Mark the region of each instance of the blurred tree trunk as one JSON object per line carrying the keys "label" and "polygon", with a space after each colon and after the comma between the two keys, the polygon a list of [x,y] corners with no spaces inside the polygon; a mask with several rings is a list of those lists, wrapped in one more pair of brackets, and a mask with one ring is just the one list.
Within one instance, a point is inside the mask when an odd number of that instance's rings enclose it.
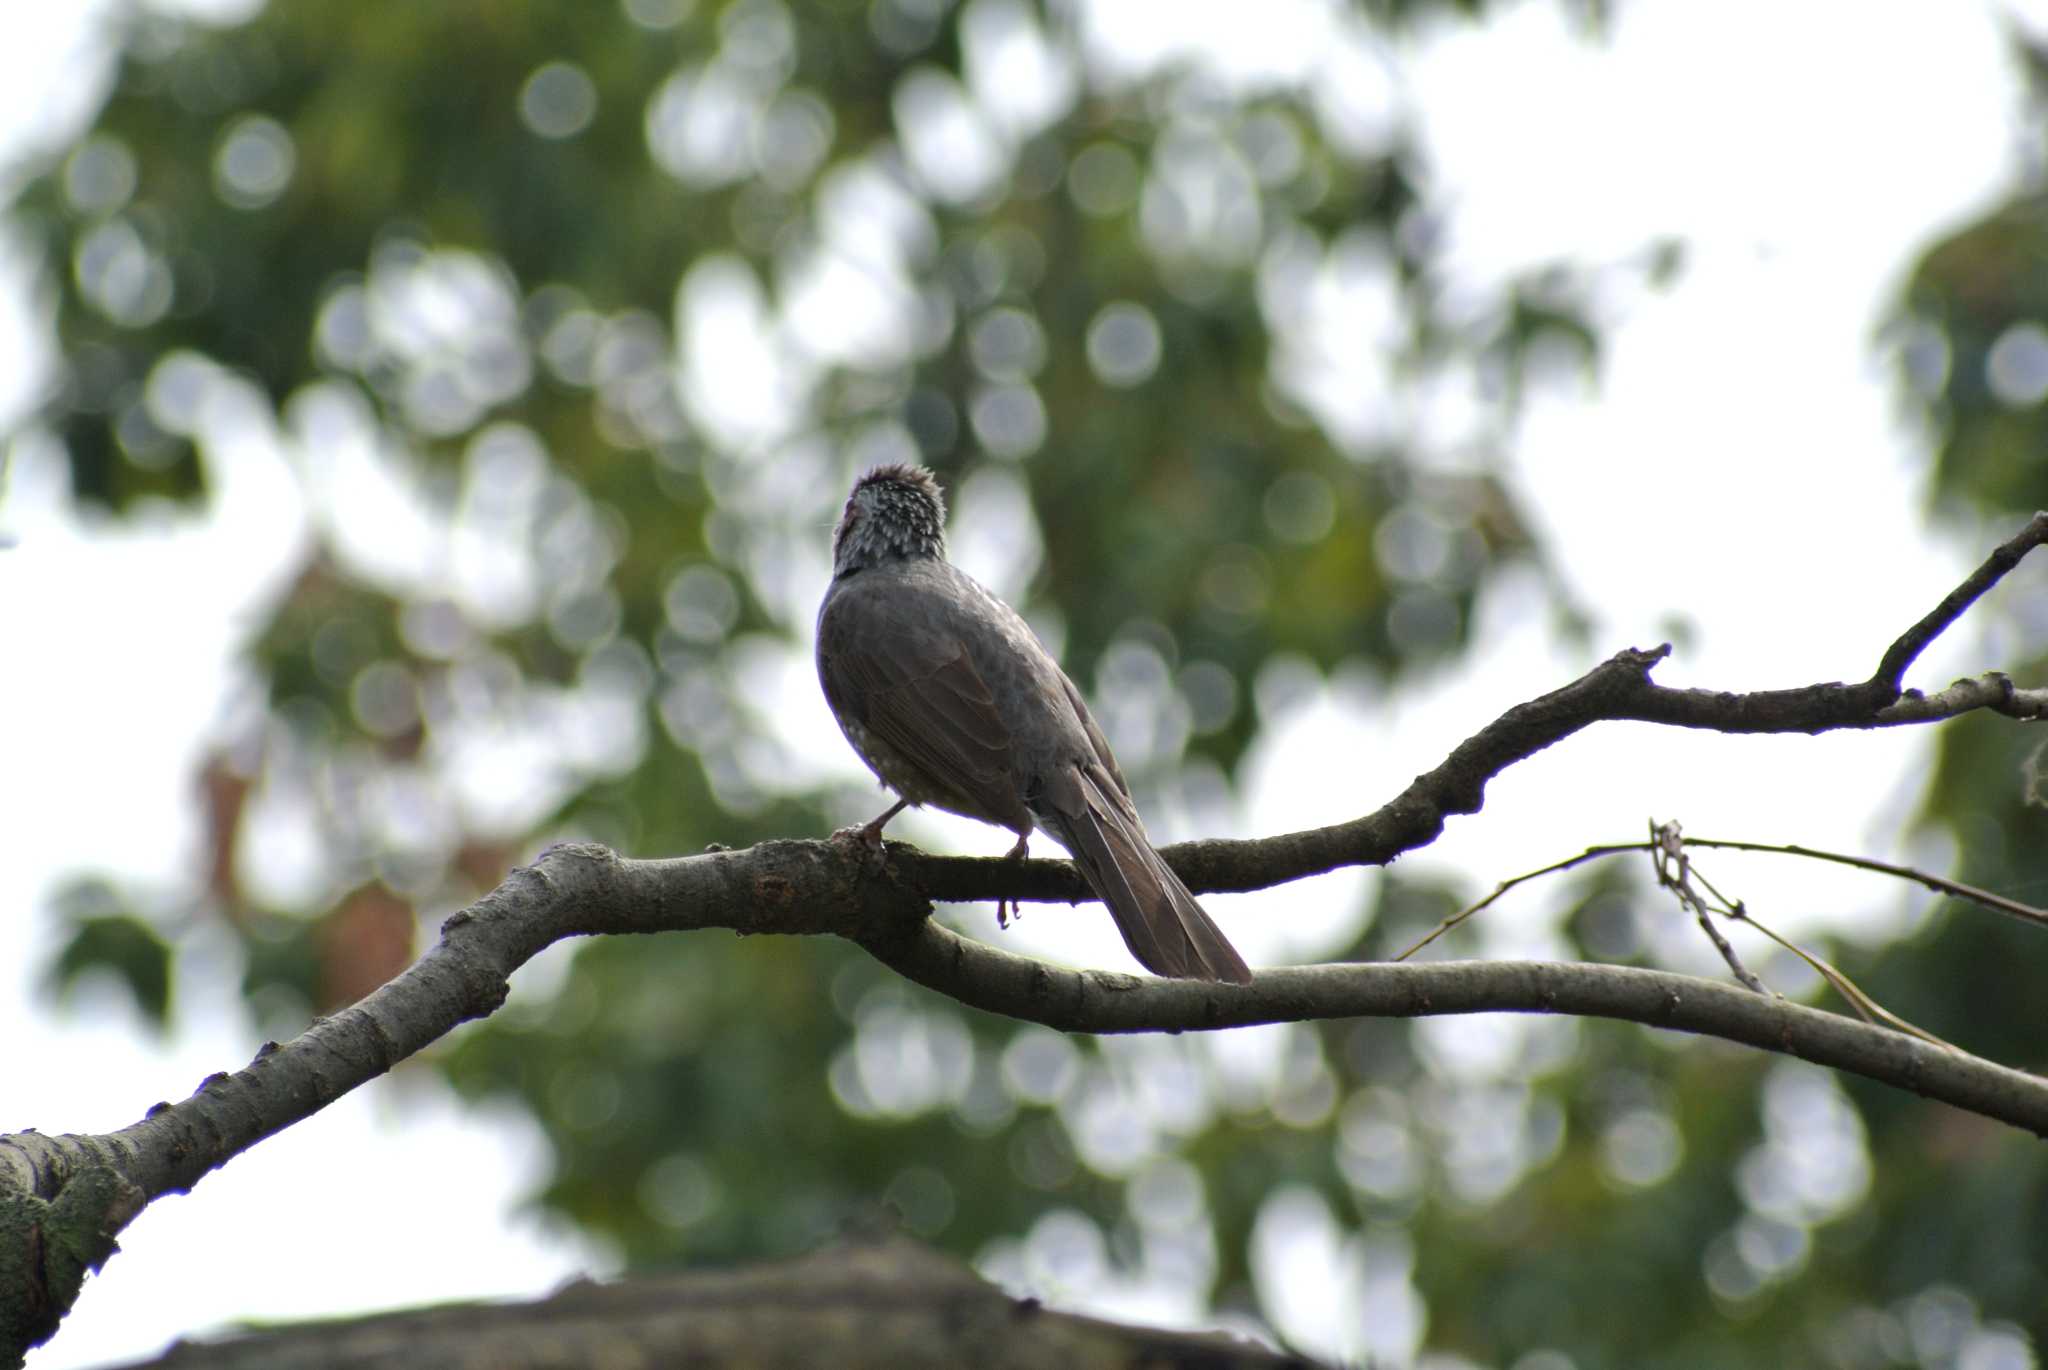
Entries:
{"label": "blurred tree trunk", "polygon": [[206,1367],[210,1370],[370,1370],[374,1367],[476,1367],[480,1370],[581,1370],[585,1367],[675,1366],[805,1370],[828,1364],[841,1370],[976,1367],[980,1370],[1105,1370],[1110,1367],[1305,1368],[1313,1363],[1222,1334],[1191,1334],[1127,1326],[1046,1310],[1034,1300],[1012,1298],[956,1262],[904,1237],[849,1243],[790,1261],[735,1270],[675,1272],[605,1284],[578,1282],[548,1298],[527,1304],[466,1304],[277,1328],[228,1340],[178,1343],[163,1356],[131,1367]]}

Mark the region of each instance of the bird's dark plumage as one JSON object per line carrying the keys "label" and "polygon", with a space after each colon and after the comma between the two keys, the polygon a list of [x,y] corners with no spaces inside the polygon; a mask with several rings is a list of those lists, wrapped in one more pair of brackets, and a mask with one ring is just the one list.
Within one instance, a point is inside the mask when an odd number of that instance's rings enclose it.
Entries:
{"label": "bird's dark plumage", "polygon": [[1041,827],[1070,851],[1088,882],[1110,910],[1133,955],[1150,970],[1166,976],[1247,983],[1252,974],[1195,899],[1151,846],[1111,750],[1077,690],[1019,615],[945,559],[943,500],[934,477],[921,467],[890,465],[870,470],[857,480],[834,535],[834,574],[817,621],[817,665],[825,696],[853,747],[876,774],[910,804],[930,804],[1017,832],[1019,856],[1033,827]]}

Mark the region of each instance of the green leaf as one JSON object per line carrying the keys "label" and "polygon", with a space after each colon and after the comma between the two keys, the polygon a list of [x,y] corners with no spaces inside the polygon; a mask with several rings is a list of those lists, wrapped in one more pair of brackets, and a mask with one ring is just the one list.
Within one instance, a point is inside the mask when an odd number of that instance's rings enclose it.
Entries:
{"label": "green leaf", "polygon": [[47,985],[61,1000],[69,998],[80,980],[95,973],[109,974],[127,990],[147,1022],[159,1032],[167,1028],[170,1008],[173,948],[149,922],[131,911],[110,911],[118,901],[114,889],[101,880],[89,879],[70,886],[57,900],[59,911],[71,924],[71,934],[47,971]]}

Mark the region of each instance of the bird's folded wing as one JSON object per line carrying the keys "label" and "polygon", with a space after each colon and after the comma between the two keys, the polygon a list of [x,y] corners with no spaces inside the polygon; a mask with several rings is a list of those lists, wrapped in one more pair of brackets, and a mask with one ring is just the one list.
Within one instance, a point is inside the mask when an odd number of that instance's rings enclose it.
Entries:
{"label": "bird's folded wing", "polygon": [[1094,720],[1078,688],[1062,671],[1060,678],[1069,703],[1087,738],[1096,760],[1126,800],[1130,800],[1130,790],[1106,738]]}
{"label": "bird's folded wing", "polygon": [[821,628],[820,672],[829,698],[839,708],[916,769],[934,793],[956,795],[961,803],[944,805],[1004,823],[1024,813],[1012,773],[1011,738],[1000,717],[987,684],[976,671],[963,644],[939,634],[877,631],[878,625],[834,625],[828,620]]}

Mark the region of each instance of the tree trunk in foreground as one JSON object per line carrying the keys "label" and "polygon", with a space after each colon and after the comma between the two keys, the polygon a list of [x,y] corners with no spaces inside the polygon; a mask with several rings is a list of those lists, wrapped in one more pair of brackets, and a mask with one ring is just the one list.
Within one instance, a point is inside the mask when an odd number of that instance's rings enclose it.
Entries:
{"label": "tree trunk in foreground", "polygon": [[544,1300],[523,1304],[462,1304],[372,1316],[360,1320],[291,1326],[216,1341],[180,1342],[160,1357],[125,1369],[203,1367],[209,1370],[410,1370],[425,1366],[487,1370],[584,1370],[688,1365],[693,1370],[811,1370],[826,1364],[841,1370],[954,1370],[965,1365],[981,1370],[1170,1370],[1311,1370],[1315,1363],[1221,1333],[1196,1334],[1132,1327],[1046,1310],[1034,1300],[1012,1298],[956,1262],[903,1237],[845,1244],[791,1261],[728,1271],[674,1272],[606,1284],[576,1282]]}

